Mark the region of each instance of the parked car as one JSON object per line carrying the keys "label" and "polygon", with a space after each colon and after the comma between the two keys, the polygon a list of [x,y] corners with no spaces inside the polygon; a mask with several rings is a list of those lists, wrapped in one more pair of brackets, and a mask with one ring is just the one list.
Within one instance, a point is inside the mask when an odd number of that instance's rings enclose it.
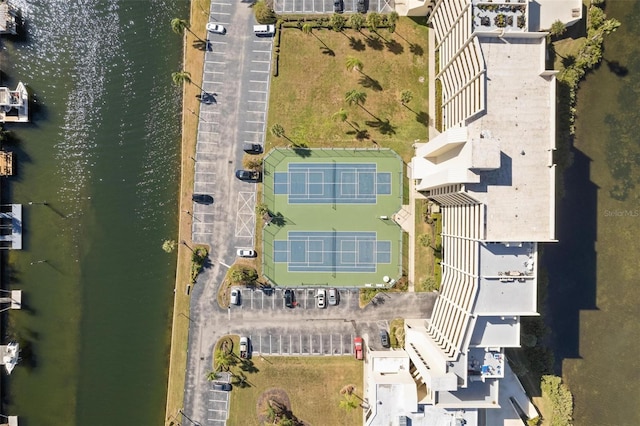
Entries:
{"label": "parked car", "polygon": [[219,384],[213,384],[213,390],[222,391],[231,391],[232,387],[231,384],[226,383],[223,383]]}
{"label": "parked car", "polygon": [[217,34],[225,34],[226,32],[226,28],[222,25],[211,22],[206,24],[206,30]]}
{"label": "parked car", "polygon": [[241,336],[240,339],[240,358],[245,359],[251,358],[250,357],[250,343],[249,338],[245,336]]}
{"label": "parked car", "polygon": [[328,303],[331,307],[332,306],[338,305],[339,301],[339,293],[337,289],[335,288],[330,288],[328,291]]}
{"label": "parked car", "polygon": [[193,201],[200,204],[211,204],[215,201],[211,195],[203,194],[193,194],[192,197],[192,201]]}
{"label": "parked car", "polygon": [[343,0],[334,0],[334,12],[337,13],[343,13],[344,9],[343,2]]}
{"label": "parked car", "polygon": [[365,5],[365,0],[358,0],[357,5],[357,12],[363,14],[367,12],[366,3]]}
{"label": "parked car", "polygon": [[240,291],[237,289],[235,288],[231,290],[230,297],[230,303],[233,305],[239,305],[240,303]]}
{"label": "parked car", "polygon": [[363,342],[362,337],[356,336],[358,337],[354,337],[354,355],[356,359],[361,360],[363,359]]}
{"label": "parked car", "polygon": [[285,306],[289,308],[294,308],[294,303],[295,303],[293,290],[287,288],[284,292]]}
{"label": "parked car", "polygon": [[243,142],[243,151],[247,153],[254,154],[258,154],[262,153],[263,150],[262,145],[254,143],[245,142],[244,144]]}
{"label": "parked car", "polygon": [[236,254],[237,254],[238,257],[248,258],[252,258],[256,256],[256,254],[255,250],[249,249],[238,249]]}
{"label": "parked car", "polygon": [[316,307],[322,309],[326,307],[326,290],[324,289],[318,289],[316,295]]}
{"label": "parked car", "polygon": [[257,36],[273,36],[275,33],[275,25],[271,24],[267,24],[269,25],[255,25],[253,26],[254,34]]}
{"label": "parked car", "polygon": [[243,170],[237,170],[235,174],[238,179],[245,181],[258,181],[260,178],[261,174],[259,171]]}
{"label": "parked car", "polygon": [[386,330],[381,329],[380,331],[380,335],[381,345],[385,348],[389,348],[390,346],[389,334],[388,333]]}

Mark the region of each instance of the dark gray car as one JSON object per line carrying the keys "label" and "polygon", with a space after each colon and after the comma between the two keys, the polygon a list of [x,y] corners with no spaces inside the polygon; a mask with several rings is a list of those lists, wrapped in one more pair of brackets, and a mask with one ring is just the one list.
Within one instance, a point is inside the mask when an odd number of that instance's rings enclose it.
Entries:
{"label": "dark gray car", "polygon": [[213,390],[222,391],[231,391],[232,387],[231,384],[225,383],[221,383],[223,384],[213,384]]}
{"label": "dark gray car", "polygon": [[380,334],[381,344],[384,348],[389,348],[390,346],[389,335],[387,331],[385,330],[380,330]]}
{"label": "dark gray car", "polygon": [[262,145],[254,143],[250,143],[246,142],[248,143],[243,143],[243,151],[250,154],[258,154],[262,153],[263,150]]}

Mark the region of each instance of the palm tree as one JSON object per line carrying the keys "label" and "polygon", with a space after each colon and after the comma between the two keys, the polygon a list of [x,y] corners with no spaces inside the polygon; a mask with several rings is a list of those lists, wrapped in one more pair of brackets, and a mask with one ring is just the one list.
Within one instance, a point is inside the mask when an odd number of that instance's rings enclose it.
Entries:
{"label": "palm tree", "polygon": [[346,60],[346,69],[350,71],[355,69],[357,71],[361,73],[364,65],[363,64],[360,60],[354,57],[348,57]]}
{"label": "palm tree", "polygon": [[223,350],[219,349],[214,352],[214,362],[219,369],[226,368],[235,364],[235,360],[231,354]]}
{"label": "palm tree", "polygon": [[170,253],[174,251],[176,247],[176,241],[174,240],[165,240],[163,243],[162,248],[165,252]]}
{"label": "palm tree", "polygon": [[558,37],[565,33],[566,31],[566,26],[562,21],[558,20],[556,20],[556,21],[552,23],[550,30],[550,35],[554,37]]}
{"label": "palm tree", "polygon": [[399,18],[399,17],[398,13],[394,10],[395,11],[390,12],[387,18],[388,21],[391,26],[395,27],[395,25],[397,22]]}
{"label": "palm tree", "polygon": [[310,23],[305,23],[302,27],[301,29],[304,34],[308,35],[313,34],[313,25]]}
{"label": "palm tree", "polygon": [[192,81],[190,73],[186,71],[181,71],[177,72],[174,72],[170,75],[175,85],[182,85],[183,83],[192,84],[193,84],[201,90],[199,91],[206,93],[206,92],[203,88],[196,84]]}
{"label": "palm tree", "polygon": [[354,13],[349,19],[350,24],[352,28],[353,29],[359,32],[364,25],[365,21],[365,17],[360,13]]}
{"label": "palm tree", "polygon": [[402,105],[405,106],[411,101],[413,97],[413,93],[409,90],[404,90],[401,92],[401,96],[400,100]]}
{"label": "palm tree", "polygon": [[342,122],[346,122],[348,124],[357,132],[359,129],[354,126],[349,120],[348,122],[348,112],[344,109],[342,108],[331,116],[333,120],[338,120]]}
{"label": "palm tree", "polygon": [[203,40],[197,36],[194,32],[190,30],[188,21],[179,18],[175,18],[171,20],[171,27],[172,29],[175,33],[183,35],[185,29],[191,33],[195,38],[204,43],[204,40]]}
{"label": "palm tree", "polygon": [[348,413],[352,411],[359,406],[355,398],[351,395],[345,395],[343,399],[339,402],[339,407],[343,409]]}
{"label": "palm tree", "polygon": [[361,107],[366,101],[366,93],[358,90],[357,89],[353,89],[345,93],[345,102],[346,100],[349,105],[355,104]]}
{"label": "palm tree", "polygon": [[208,372],[206,376],[207,380],[210,381],[214,381],[218,379],[219,377],[219,373],[215,371],[211,370],[213,371]]}
{"label": "palm tree", "polygon": [[276,123],[276,124],[273,125],[270,130],[273,135],[279,138],[282,137],[286,137],[285,134],[285,130],[282,125]]}
{"label": "palm tree", "polygon": [[379,14],[375,12],[372,12],[367,15],[366,21],[369,27],[369,28],[372,32],[376,32],[377,29],[381,23],[381,18]]}

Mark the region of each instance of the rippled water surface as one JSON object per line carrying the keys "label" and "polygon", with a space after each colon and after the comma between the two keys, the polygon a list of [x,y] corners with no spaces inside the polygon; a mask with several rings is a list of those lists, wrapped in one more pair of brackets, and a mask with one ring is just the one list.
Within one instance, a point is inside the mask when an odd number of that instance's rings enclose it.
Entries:
{"label": "rippled water surface", "polygon": [[37,99],[31,125],[12,127],[18,141],[8,146],[17,156],[17,176],[2,183],[2,202],[24,203],[24,251],[9,253],[5,275],[11,287],[23,289],[25,310],[11,313],[5,334],[22,342],[24,360],[3,384],[3,414],[19,414],[21,426],[62,425],[161,424],[164,412],[169,334],[169,313],[172,301],[175,258],[161,251],[162,240],[175,237],[179,164],[180,90],[171,84],[170,73],[181,68],[182,38],[172,33],[168,22],[174,17],[187,17],[188,2],[168,0],[23,0],[15,3],[22,8],[27,23],[25,39],[4,41],[0,60],[4,83],[13,86],[20,80],[27,83]]}

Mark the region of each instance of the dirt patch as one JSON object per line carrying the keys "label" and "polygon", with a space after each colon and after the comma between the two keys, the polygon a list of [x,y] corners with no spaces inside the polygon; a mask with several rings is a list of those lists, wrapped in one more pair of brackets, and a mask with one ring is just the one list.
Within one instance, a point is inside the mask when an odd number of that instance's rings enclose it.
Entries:
{"label": "dirt patch", "polygon": [[287,411],[291,412],[291,403],[288,395],[283,389],[275,388],[270,388],[263,392],[258,398],[256,406],[256,414],[261,424],[270,423],[268,416],[268,412],[269,402],[273,407],[274,403],[279,405]]}

